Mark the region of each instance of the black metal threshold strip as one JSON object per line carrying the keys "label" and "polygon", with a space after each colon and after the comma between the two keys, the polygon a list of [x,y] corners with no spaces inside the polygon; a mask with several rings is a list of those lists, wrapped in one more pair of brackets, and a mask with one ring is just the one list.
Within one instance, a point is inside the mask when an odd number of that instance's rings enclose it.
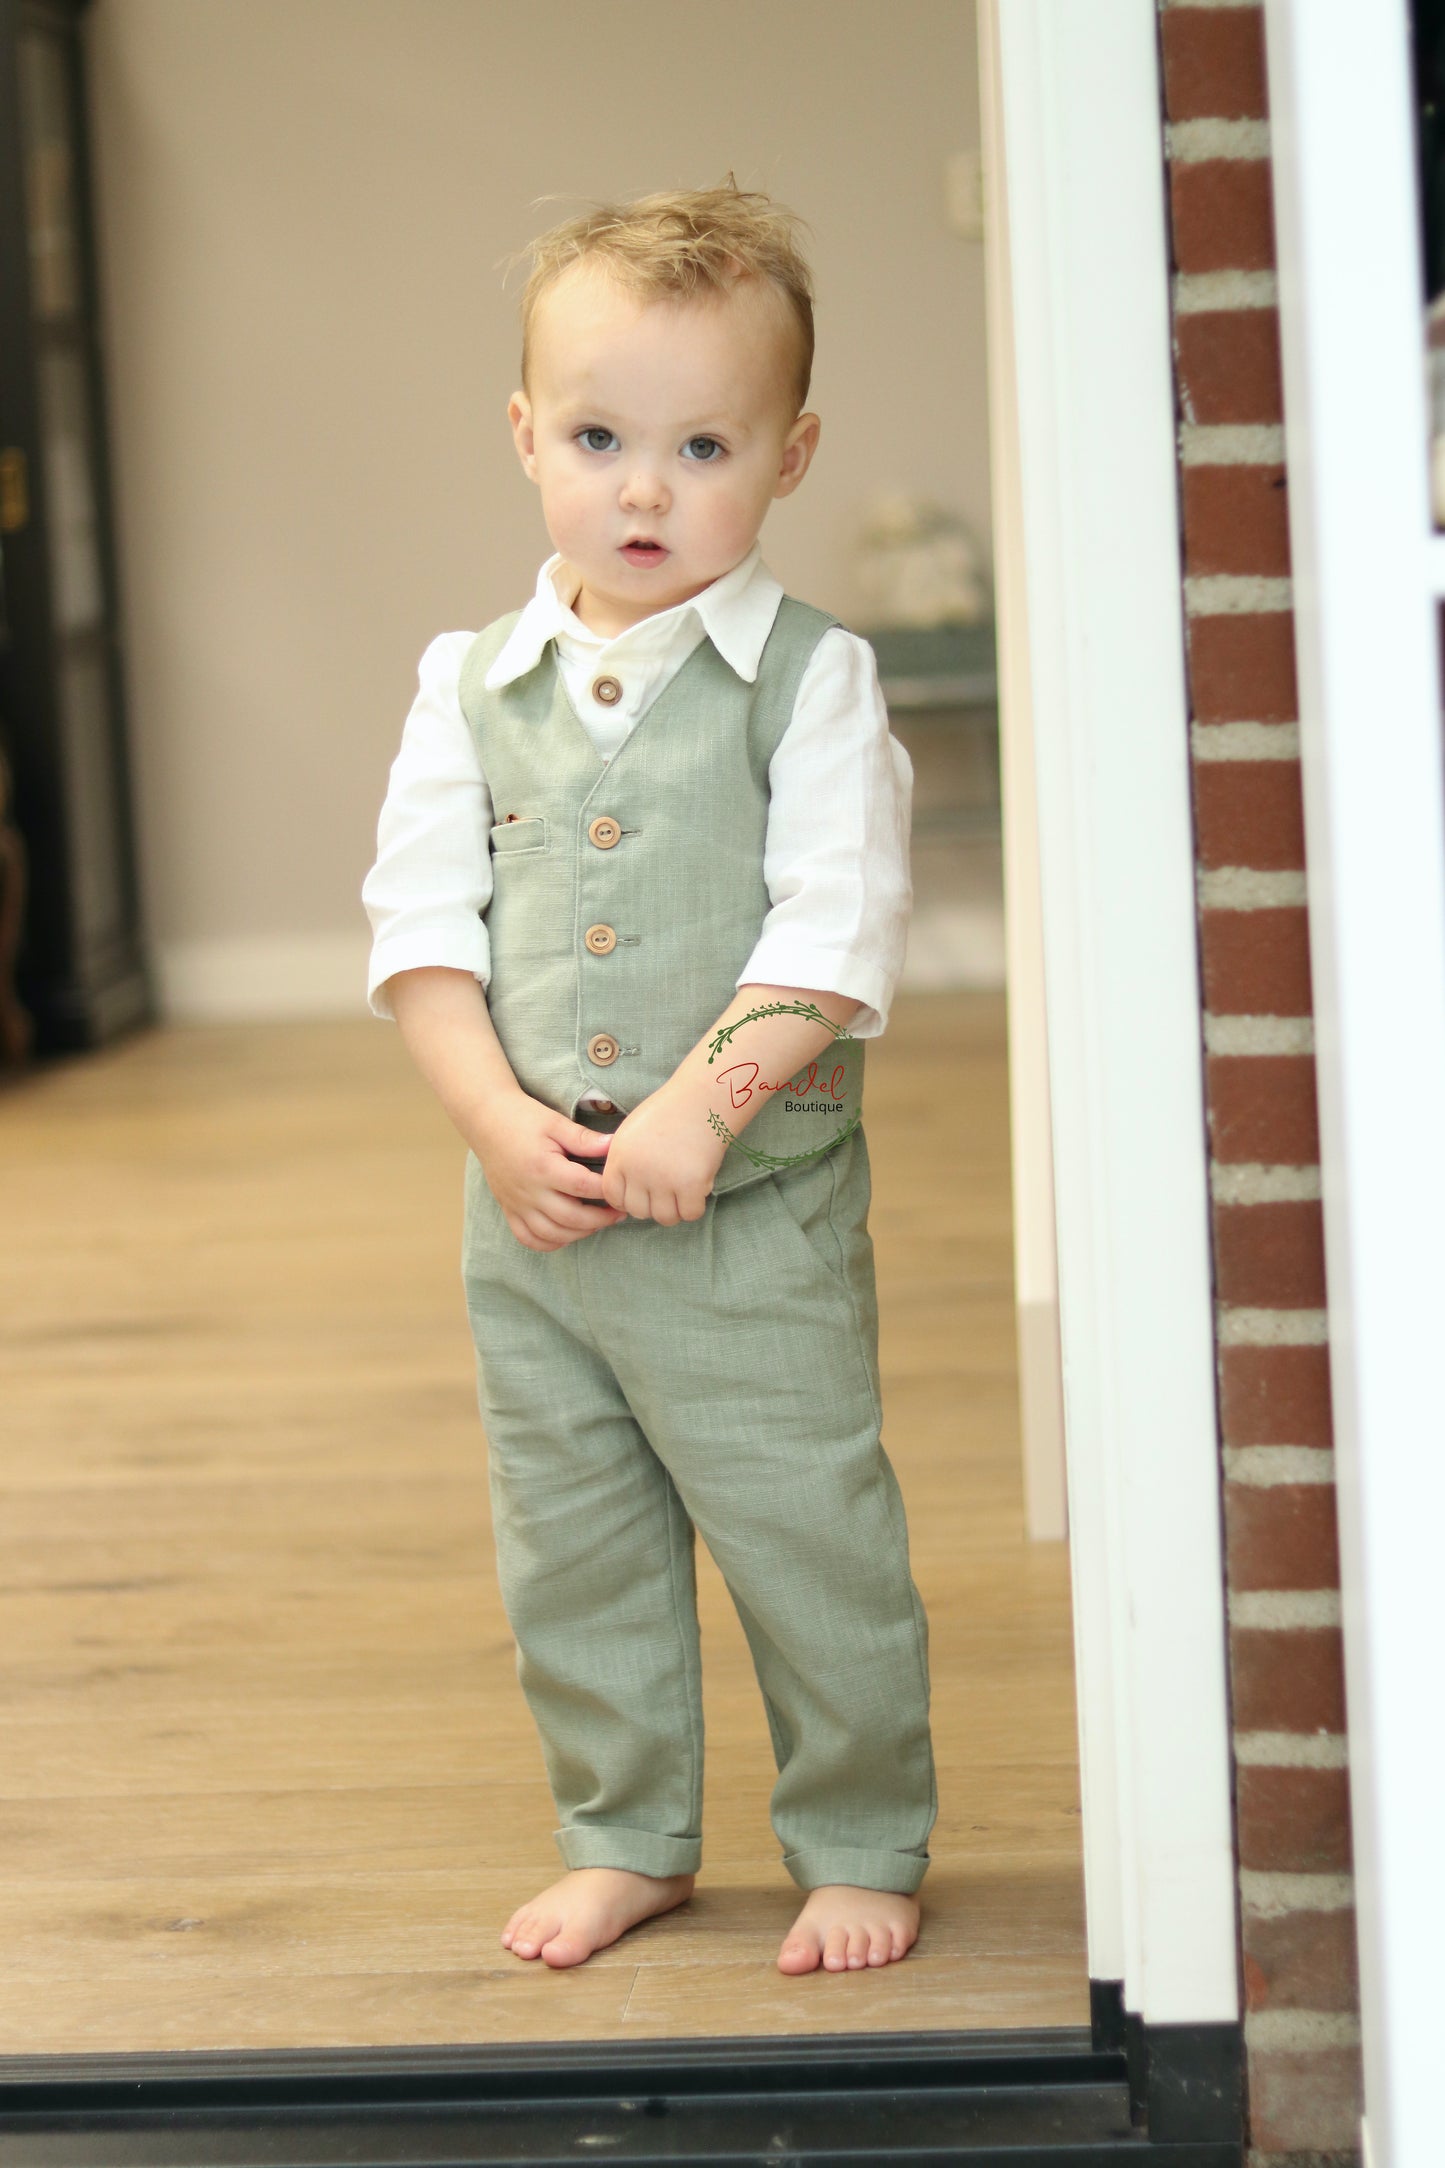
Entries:
{"label": "black metal threshold strip", "polygon": [[841,2164],[902,2163],[927,2168],[1242,2168],[1237,2088],[1238,2026],[1171,2027],[1152,2084],[1143,2028],[1124,2045],[1096,2046],[1088,2029],[601,2042],[0,2058],[0,2158],[7,2168],[377,2168],[554,2168],[597,2160],[623,2167]]}

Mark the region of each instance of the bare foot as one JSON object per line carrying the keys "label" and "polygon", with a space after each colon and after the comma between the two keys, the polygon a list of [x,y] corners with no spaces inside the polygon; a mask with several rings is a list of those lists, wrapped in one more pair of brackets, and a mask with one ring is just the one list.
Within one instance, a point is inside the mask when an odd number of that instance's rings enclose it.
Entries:
{"label": "bare foot", "polygon": [[921,1915],[920,1904],[910,1895],[849,1885],[823,1885],[811,1891],[778,1956],[779,1970],[797,1975],[821,1967],[833,1971],[883,1965],[902,1958],[916,1941]]}
{"label": "bare foot", "polygon": [[500,1936],[503,1946],[525,1960],[540,1955],[547,1965],[558,1968],[579,1964],[641,1921],[685,1902],[692,1893],[695,1879],[691,1874],[659,1878],[628,1870],[599,1867],[572,1871],[515,1912]]}

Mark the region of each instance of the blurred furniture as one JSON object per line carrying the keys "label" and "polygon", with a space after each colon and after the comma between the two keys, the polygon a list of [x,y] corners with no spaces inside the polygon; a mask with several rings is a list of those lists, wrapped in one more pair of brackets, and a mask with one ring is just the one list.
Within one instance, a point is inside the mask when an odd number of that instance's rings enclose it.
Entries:
{"label": "blurred furniture", "polygon": [[997,681],[994,625],[990,622],[924,628],[894,627],[871,629],[864,633],[875,652],[884,697],[896,735],[911,757],[915,770],[914,838],[997,837],[1000,822]]}
{"label": "blurred furniture", "polygon": [[82,77],[81,0],[0,0],[0,522],[6,638],[0,641],[0,731],[14,777],[13,818],[29,855],[28,894],[18,962],[19,997],[34,1016],[36,1047],[53,1052],[97,1044],[151,1013],[142,957],[126,742]]}
{"label": "blurred furniture", "polygon": [[909,755],[913,771],[911,868],[914,898],[901,988],[913,992],[1001,988],[1005,976],[998,711],[993,625],[986,622],[922,628],[892,626],[869,631],[893,733]]}
{"label": "blurred furniture", "polygon": [[33,1020],[16,993],[15,970],[24,921],[27,880],[27,860],[23,837],[10,819],[11,784],[8,763],[0,745],[0,1068],[16,1068],[27,1060],[33,1041]]}

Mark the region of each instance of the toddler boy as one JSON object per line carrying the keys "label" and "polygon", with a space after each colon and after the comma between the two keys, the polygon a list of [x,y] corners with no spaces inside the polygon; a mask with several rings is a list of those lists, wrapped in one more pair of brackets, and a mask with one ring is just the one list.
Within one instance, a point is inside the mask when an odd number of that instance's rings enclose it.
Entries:
{"label": "toddler boy", "polygon": [[889,731],[870,648],[829,616],[783,594],[757,550],[765,511],[803,481],[821,426],[805,408],[813,349],[811,289],[788,212],[727,185],[597,209],[541,237],[523,300],[522,384],[507,411],[555,548],[525,609],[427,648],[363,894],[374,929],[370,1005],[396,1019],[411,1053],[467,1143],[463,1268],[487,1444],[500,1585],[560,1819],[565,1877],[515,1911],[500,1939],[516,1956],[567,1967],[690,1895],[701,1858],[702,1733],[693,1531],[700,1528],[737,1604],[762,1690],[778,1772],[770,1809],[789,1872],[808,1896],[776,1960],[783,1972],[884,1965],[912,1947],[936,1806],[925,1617],[910,1571],[903,1503],[881,1437],[867,1146],[858,1118],[865,1041],[883,1030],[907,932],[910,766]]}

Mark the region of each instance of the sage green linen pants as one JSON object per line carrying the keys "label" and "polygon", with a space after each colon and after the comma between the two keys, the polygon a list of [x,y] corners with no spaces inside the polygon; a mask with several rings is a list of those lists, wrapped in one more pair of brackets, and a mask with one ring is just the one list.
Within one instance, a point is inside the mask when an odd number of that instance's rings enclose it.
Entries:
{"label": "sage green linen pants", "polygon": [[[657,1876],[696,1871],[702,1860],[703,1737],[693,1531],[700,1531],[737,1606],[763,1695],[778,1773],[769,1811],[786,1867],[802,1889],[838,1882],[910,1892],[922,1882],[938,1803],[928,1717],[927,1620],[910,1571],[904,1504],[882,1442],[868,1153],[861,1126],[825,1154],[710,1197],[698,1222],[623,1221],[550,1253],[531,1251],[515,1239],[473,1156],[467,1162],[463,1275],[476,1350],[501,1592],[561,1825],[554,1835],[567,1867],[613,1865]],[[587,1127],[615,1128],[620,1117],[581,1111]]]}

